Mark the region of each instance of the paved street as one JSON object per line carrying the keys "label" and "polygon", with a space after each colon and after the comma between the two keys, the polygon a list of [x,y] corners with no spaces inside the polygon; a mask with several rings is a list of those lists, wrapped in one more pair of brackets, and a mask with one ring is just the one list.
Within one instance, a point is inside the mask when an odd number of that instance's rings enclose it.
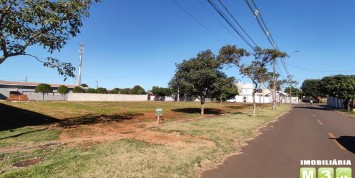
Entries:
{"label": "paved street", "polygon": [[[290,112],[281,117],[278,121],[268,125],[266,128],[262,129],[262,134],[248,143],[250,144],[242,149],[242,154],[236,155],[229,158],[221,165],[217,169],[204,172],[202,177],[207,178],[211,177],[216,178],[220,177],[226,178],[230,177],[251,178],[284,178],[299,177],[300,165],[300,160],[351,160],[353,172],[355,161],[355,120],[343,115],[318,106],[316,103],[311,107],[305,104],[300,104],[294,106]],[[330,166],[335,168],[336,166]]]}

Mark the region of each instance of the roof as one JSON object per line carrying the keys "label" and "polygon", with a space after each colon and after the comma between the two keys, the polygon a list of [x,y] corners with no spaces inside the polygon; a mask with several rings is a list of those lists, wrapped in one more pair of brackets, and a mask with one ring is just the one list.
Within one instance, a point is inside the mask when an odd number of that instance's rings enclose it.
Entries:
{"label": "roof", "polygon": [[[34,87],[38,85],[39,84],[41,83],[31,82],[22,82],[8,81],[0,80],[0,85],[15,86],[19,86],[17,85],[24,86],[34,86]],[[52,87],[59,87],[60,85],[64,85],[68,87],[69,88],[73,88],[77,86],[78,85],[74,85],[60,84],[48,84]]]}

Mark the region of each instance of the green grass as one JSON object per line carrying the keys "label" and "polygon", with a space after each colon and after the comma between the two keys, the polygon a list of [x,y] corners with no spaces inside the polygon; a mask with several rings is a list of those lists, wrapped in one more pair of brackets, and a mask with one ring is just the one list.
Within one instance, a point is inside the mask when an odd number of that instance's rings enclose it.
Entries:
{"label": "green grass", "polygon": [[[287,104],[274,111],[270,110],[271,106],[258,107],[257,117],[250,117],[251,111],[249,107],[231,104],[208,103],[207,107],[222,109],[226,114],[215,117],[196,119],[199,115],[195,113],[180,113],[173,110],[184,108],[195,108],[200,105],[195,103],[155,102],[146,103],[142,102],[112,103],[108,102],[69,103],[65,102],[32,102],[30,103],[11,103],[10,105],[56,117],[55,110],[63,111],[62,115],[67,115],[71,118],[87,114],[111,114],[127,112],[144,113],[149,112],[156,107],[160,106],[175,119],[165,122],[156,128],[152,128],[151,131],[167,134],[176,134],[176,137],[192,138],[180,143],[162,144],[151,143],[147,141],[132,139],[123,139],[115,141],[100,143],[82,143],[74,145],[57,145],[46,148],[41,148],[3,153],[0,152],[0,177],[163,177],[198,177],[201,170],[214,167],[228,155],[238,152],[245,141],[256,136],[259,128],[274,120],[289,108]],[[23,127],[11,130],[0,131],[0,148],[13,148],[30,144],[44,142],[58,139],[60,132],[58,128],[50,128],[42,130],[36,127]],[[12,168],[13,163],[41,156],[44,160],[40,163],[24,168]],[[80,114],[74,113],[76,109]]]}
{"label": "green grass", "polygon": [[59,137],[60,131],[56,129],[44,128],[37,128],[23,127],[21,128],[11,130],[1,131],[0,132],[0,148],[12,148],[28,146],[38,143],[43,142],[57,140]]}

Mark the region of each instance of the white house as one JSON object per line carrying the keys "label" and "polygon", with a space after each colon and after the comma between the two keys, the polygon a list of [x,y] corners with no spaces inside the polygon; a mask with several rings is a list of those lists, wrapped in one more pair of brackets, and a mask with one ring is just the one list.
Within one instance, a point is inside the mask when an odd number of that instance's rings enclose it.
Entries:
{"label": "white house", "polygon": [[[239,95],[235,96],[235,98],[236,102],[253,103],[253,101],[252,94],[254,89],[254,85],[251,83],[245,83],[239,82],[234,84],[238,87]],[[272,103],[273,99],[272,94],[274,93],[268,89],[262,88],[260,90],[259,88],[255,95],[255,99],[256,103]],[[279,102],[285,103],[289,103],[290,98],[289,100],[288,94],[277,90],[276,95],[276,101]],[[291,101],[293,102],[291,103],[298,103],[298,98],[296,97],[292,97]]]}

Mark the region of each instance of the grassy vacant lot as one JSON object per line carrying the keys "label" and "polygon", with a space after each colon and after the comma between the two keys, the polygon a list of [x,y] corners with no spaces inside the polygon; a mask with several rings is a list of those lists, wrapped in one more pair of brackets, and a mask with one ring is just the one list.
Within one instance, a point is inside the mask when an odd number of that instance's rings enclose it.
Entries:
{"label": "grassy vacant lot", "polygon": [[[0,177],[198,177],[200,172],[206,169],[212,168],[223,161],[226,156],[237,153],[245,141],[256,136],[258,128],[275,119],[290,108],[285,105],[273,112],[268,105],[258,106],[257,117],[250,117],[251,106],[231,103],[206,103],[207,113],[203,118],[199,114],[199,103],[191,102],[56,102],[43,102],[9,103],[0,103]],[[156,127],[154,111],[156,107],[162,107],[164,111],[163,117],[165,121]]]}

